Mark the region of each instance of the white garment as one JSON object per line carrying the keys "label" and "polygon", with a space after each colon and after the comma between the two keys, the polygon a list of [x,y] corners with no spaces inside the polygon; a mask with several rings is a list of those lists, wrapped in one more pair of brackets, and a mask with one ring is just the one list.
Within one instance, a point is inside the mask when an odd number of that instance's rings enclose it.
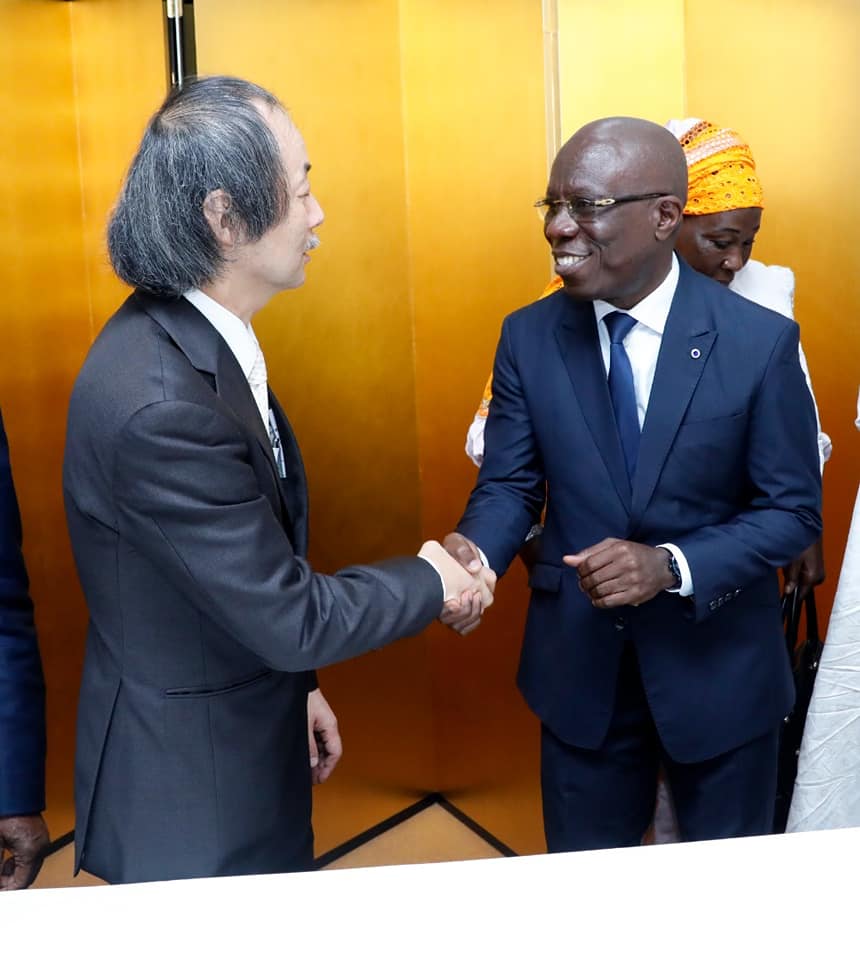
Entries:
{"label": "white garment", "polygon": [[789,268],[778,265],[769,265],[750,259],[744,267],[737,271],[729,285],[729,289],[761,306],[768,308],[794,320],[794,303],[795,281],[794,274]]}
{"label": "white garment", "polygon": [[[860,826],[860,485],[858,491],[825,642],[803,735],[797,774],[786,832]],[[859,392],[856,425],[860,430],[860,392]],[[854,454],[853,464],[860,462],[860,455]]]}
{"label": "white garment", "polygon": [[465,450],[466,454],[476,467],[480,467],[483,461],[484,453],[484,434],[486,417],[481,409],[474,417],[467,431]]}

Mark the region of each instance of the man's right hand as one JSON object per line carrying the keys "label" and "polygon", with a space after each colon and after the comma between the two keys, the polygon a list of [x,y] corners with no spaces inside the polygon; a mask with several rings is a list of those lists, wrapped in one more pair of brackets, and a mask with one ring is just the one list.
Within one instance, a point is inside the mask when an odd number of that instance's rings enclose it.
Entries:
{"label": "man's right hand", "polygon": [[[474,543],[458,533],[452,533],[445,537],[443,544],[448,554],[459,564],[461,568],[483,584],[485,591],[489,590],[492,597],[497,579],[493,570],[484,564],[479,551]],[[448,601],[439,620],[462,635],[468,634],[479,625],[482,611],[477,598],[464,595],[457,601]]]}
{"label": "man's right hand", "polygon": [[444,582],[444,607],[438,619],[462,635],[469,633],[479,625],[483,611],[492,604],[496,578],[494,572],[484,565],[476,553],[477,563],[471,571],[436,541],[429,541],[422,546],[419,555],[430,562],[439,572]]}

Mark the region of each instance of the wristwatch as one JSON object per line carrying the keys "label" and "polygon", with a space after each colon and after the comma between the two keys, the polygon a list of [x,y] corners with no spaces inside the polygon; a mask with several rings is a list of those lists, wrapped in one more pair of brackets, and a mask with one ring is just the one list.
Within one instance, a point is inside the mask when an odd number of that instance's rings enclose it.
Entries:
{"label": "wristwatch", "polygon": [[672,552],[664,547],[663,548],[667,554],[667,565],[670,572],[674,579],[672,586],[666,589],[672,590],[676,590],[680,588],[682,584],[682,578],[677,560]]}

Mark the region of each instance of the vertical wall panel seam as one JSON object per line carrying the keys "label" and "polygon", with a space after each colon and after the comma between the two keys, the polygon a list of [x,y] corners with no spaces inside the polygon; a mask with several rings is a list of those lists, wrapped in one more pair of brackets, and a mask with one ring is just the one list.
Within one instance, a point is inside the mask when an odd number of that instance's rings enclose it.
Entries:
{"label": "vertical wall panel seam", "polygon": [[682,116],[686,118],[690,115],[688,99],[688,71],[687,62],[688,54],[687,31],[687,12],[688,0],[680,0],[681,34],[681,52]]}
{"label": "vertical wall panel seam", "polygon": [[[403,11],[404,0],[397,0],[396,11],[398,22],[398,58],[400,85],[400,111],[403,166],[404,206],[406,245],[406,273],[408,316],[410,322],[413,407],[415,422],[415,462],[418,493],[418,519],[419,536],[423,539],[427,527],[422,452],[422,436],[419,417],[421,400],[419,395],[417,341],[417,314],[415,298],[415,279],[412,210],[412,186],[410,176],[408,105],[408,97],[405,58],[405,31]],[[424,647],[423,654],[429,674],[429,697],[431,708],[432,743],[431,748],[432,767],[430,775],[432,789],[437,790],[441,779],[440,736],[440,725],[436,677],[433,668],[433,646],[432,639],[426,630],[422,637]]]}
{"label": "vertical wall panel seam", "polygon": [[88,220],[84,185],[85,179],[84,172],[81,124],[80,99],[78,85],[78,55],[75,31],[75,4],[68,4],[69,30],[71,50],[72,92],[74,106],[75,134],[77,154],[79,190],[81,217],[81,244],[83,256],[88,316],[89,343],[92,343],[95,338],[94,306],[91,273],[91,264],[87,241],[87,228]]}
{"label": "vertical wall panel seam", "polygon": [[[542,34],[544,78],[545,129],[546,141],[546,162],[547,180],[553,162],[561,146],[560,64],[559,49],[558,0],[542,0]],[[552,257],[547,253],[549,281],[555,277]]]}
{"label": "vertical wall panel seam", "polygon": [[408,312],[411,336],[412,388],[414,402],[416,443],[415,450],[416,471],[418,484],[419,528],[423,536],[424,524],[423,485],[423,475],[421,457],[421,442],[418,419],[417,335],[414,278],[414,252],[413,247],[411,189],[408,142],[408,121],[407,98],[404,56],[404,21],[402,9],[403,0],[398,0],[396,8],[398,21],[398,58],[400,81],[400,109],[404,188],[404,206],[406,245],[406,278],[408,298]]}
{"label": "vertical wall panel seam", "polygon": [[558,0],[542,0],[543,59],[544,65],[544,83],[547,166],[547,176],[554,159],[560,148],[561,125],[560,106],[559,73],[558,6]]}

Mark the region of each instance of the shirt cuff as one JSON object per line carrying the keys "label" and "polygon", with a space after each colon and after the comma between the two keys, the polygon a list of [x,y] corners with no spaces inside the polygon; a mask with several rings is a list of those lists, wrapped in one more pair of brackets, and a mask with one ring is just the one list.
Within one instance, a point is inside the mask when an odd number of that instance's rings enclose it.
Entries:
{"label": "shirt cuff", "polygon": [[681,549],[675,545],[670,543],[663,543],[656,545],[670,552],[678,564],[678,568],[681,575],[681,583],[680,587],[667,589],[667,592],[676,593],[683,597],[693,596],[694,588],[690,568],[688,563]]}
{"label": "shirt cuff", "polygon": [[824,464],[830,459],[832,452],[832,442],[830,436],[819,430],[818,437],[818,441],[821,470],[823,475]]}

